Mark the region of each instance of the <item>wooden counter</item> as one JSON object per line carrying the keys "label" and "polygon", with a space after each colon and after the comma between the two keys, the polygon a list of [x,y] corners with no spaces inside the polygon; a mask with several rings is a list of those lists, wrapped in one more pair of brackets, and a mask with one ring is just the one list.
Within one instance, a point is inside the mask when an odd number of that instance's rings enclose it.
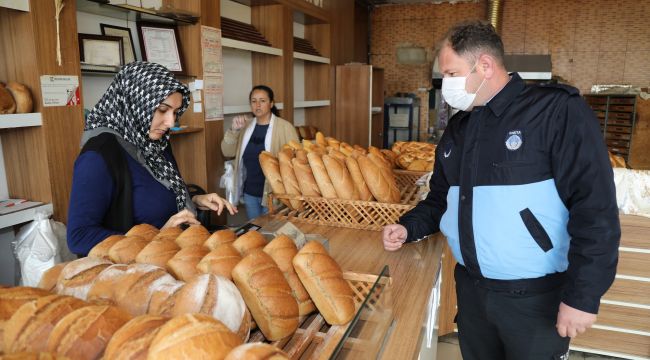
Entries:
{"label": "wooden counter", "polygon": [[[382,354],[382,359],[417,359],[420,350],[421,334],[430,294],[434,285],[439,268],[444,237],[438,235],[418,243],[406,244],[397,252],[388,252],[383,249],[380,232],[304,224],[295,221],[296,226],[305,233],[321,234],[329,240],[330,253],[341,266],[343,270],[378,275],[385,264],[389,266],[392,283],[394,327],[389,333]],[[269,217],[265,216],[253,221],[261,227],[269,221]]]}

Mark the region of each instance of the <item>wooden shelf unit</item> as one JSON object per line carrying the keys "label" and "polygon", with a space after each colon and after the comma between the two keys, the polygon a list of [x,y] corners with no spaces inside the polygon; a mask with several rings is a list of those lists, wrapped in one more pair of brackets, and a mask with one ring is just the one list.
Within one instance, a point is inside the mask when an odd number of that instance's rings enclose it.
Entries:
{"label": "wooden shelf unit", "polygon": [[42,118],[41,113],[27,113],[25,114],[12,114],[0,115],[0,129],[2,129],[28,127],[41,126],[42,124]]}

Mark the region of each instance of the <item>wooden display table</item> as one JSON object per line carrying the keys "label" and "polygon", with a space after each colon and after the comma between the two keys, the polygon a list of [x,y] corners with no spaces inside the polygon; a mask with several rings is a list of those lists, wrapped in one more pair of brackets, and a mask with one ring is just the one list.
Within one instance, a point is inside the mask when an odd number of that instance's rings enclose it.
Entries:
{"label": "wooden display table", "polygon": [[[302,232],[319,234],[329,239],[329,250],[334,259],[340,264],[343,270],[378,275],[385,264],[389,266],[392,283],[394,322],[381,353],[381,359],[416,359],[419,355],[422,330],[429,298],[438,273],[444,240],[441,234],[414,244],[407,244],[395,252],[384,251],[381,239],[381,232],[296,223],[295,224]],[[256,224],[262,226],[270,221],[269,215],[254,220]]]}

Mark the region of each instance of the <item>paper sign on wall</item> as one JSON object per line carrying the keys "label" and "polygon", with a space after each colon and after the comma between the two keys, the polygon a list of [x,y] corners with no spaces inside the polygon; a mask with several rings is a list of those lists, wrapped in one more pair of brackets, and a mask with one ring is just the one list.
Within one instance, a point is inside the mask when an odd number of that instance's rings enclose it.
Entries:
{"label": "paper sign on wall", "polygon": [[78,76],[52,75],[42,75],[40,78],[41,86],[41,90],[43,101],[43,106],[47,107],[54,106],[74,106],[80,104],[80,97]]}

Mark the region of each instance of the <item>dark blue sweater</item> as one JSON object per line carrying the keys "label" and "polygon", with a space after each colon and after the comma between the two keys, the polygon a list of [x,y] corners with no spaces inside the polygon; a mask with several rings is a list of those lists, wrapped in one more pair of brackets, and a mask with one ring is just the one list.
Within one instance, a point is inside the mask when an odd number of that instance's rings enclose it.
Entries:
{"label": "dark blue sweater", "polygon": [[[73,253],[80,254],[86,254],[98,243],[109,236],[120,232],[102,226],[103,220],[110,206],[116,186],[113,181],[105,161],[99,153],[92,151],[85,151],[75,161],[68,218],[67,237],[68,246]],[[132,192],[134,224],[148,223],[159,228],[163,226],[169,218],[177,212],[175,196],[172,190],[168,190],[161,184],[139,163],[124,151],[131,175],[133,188]],[[173,161],[173,154],[165,153],[166,157]]]}

